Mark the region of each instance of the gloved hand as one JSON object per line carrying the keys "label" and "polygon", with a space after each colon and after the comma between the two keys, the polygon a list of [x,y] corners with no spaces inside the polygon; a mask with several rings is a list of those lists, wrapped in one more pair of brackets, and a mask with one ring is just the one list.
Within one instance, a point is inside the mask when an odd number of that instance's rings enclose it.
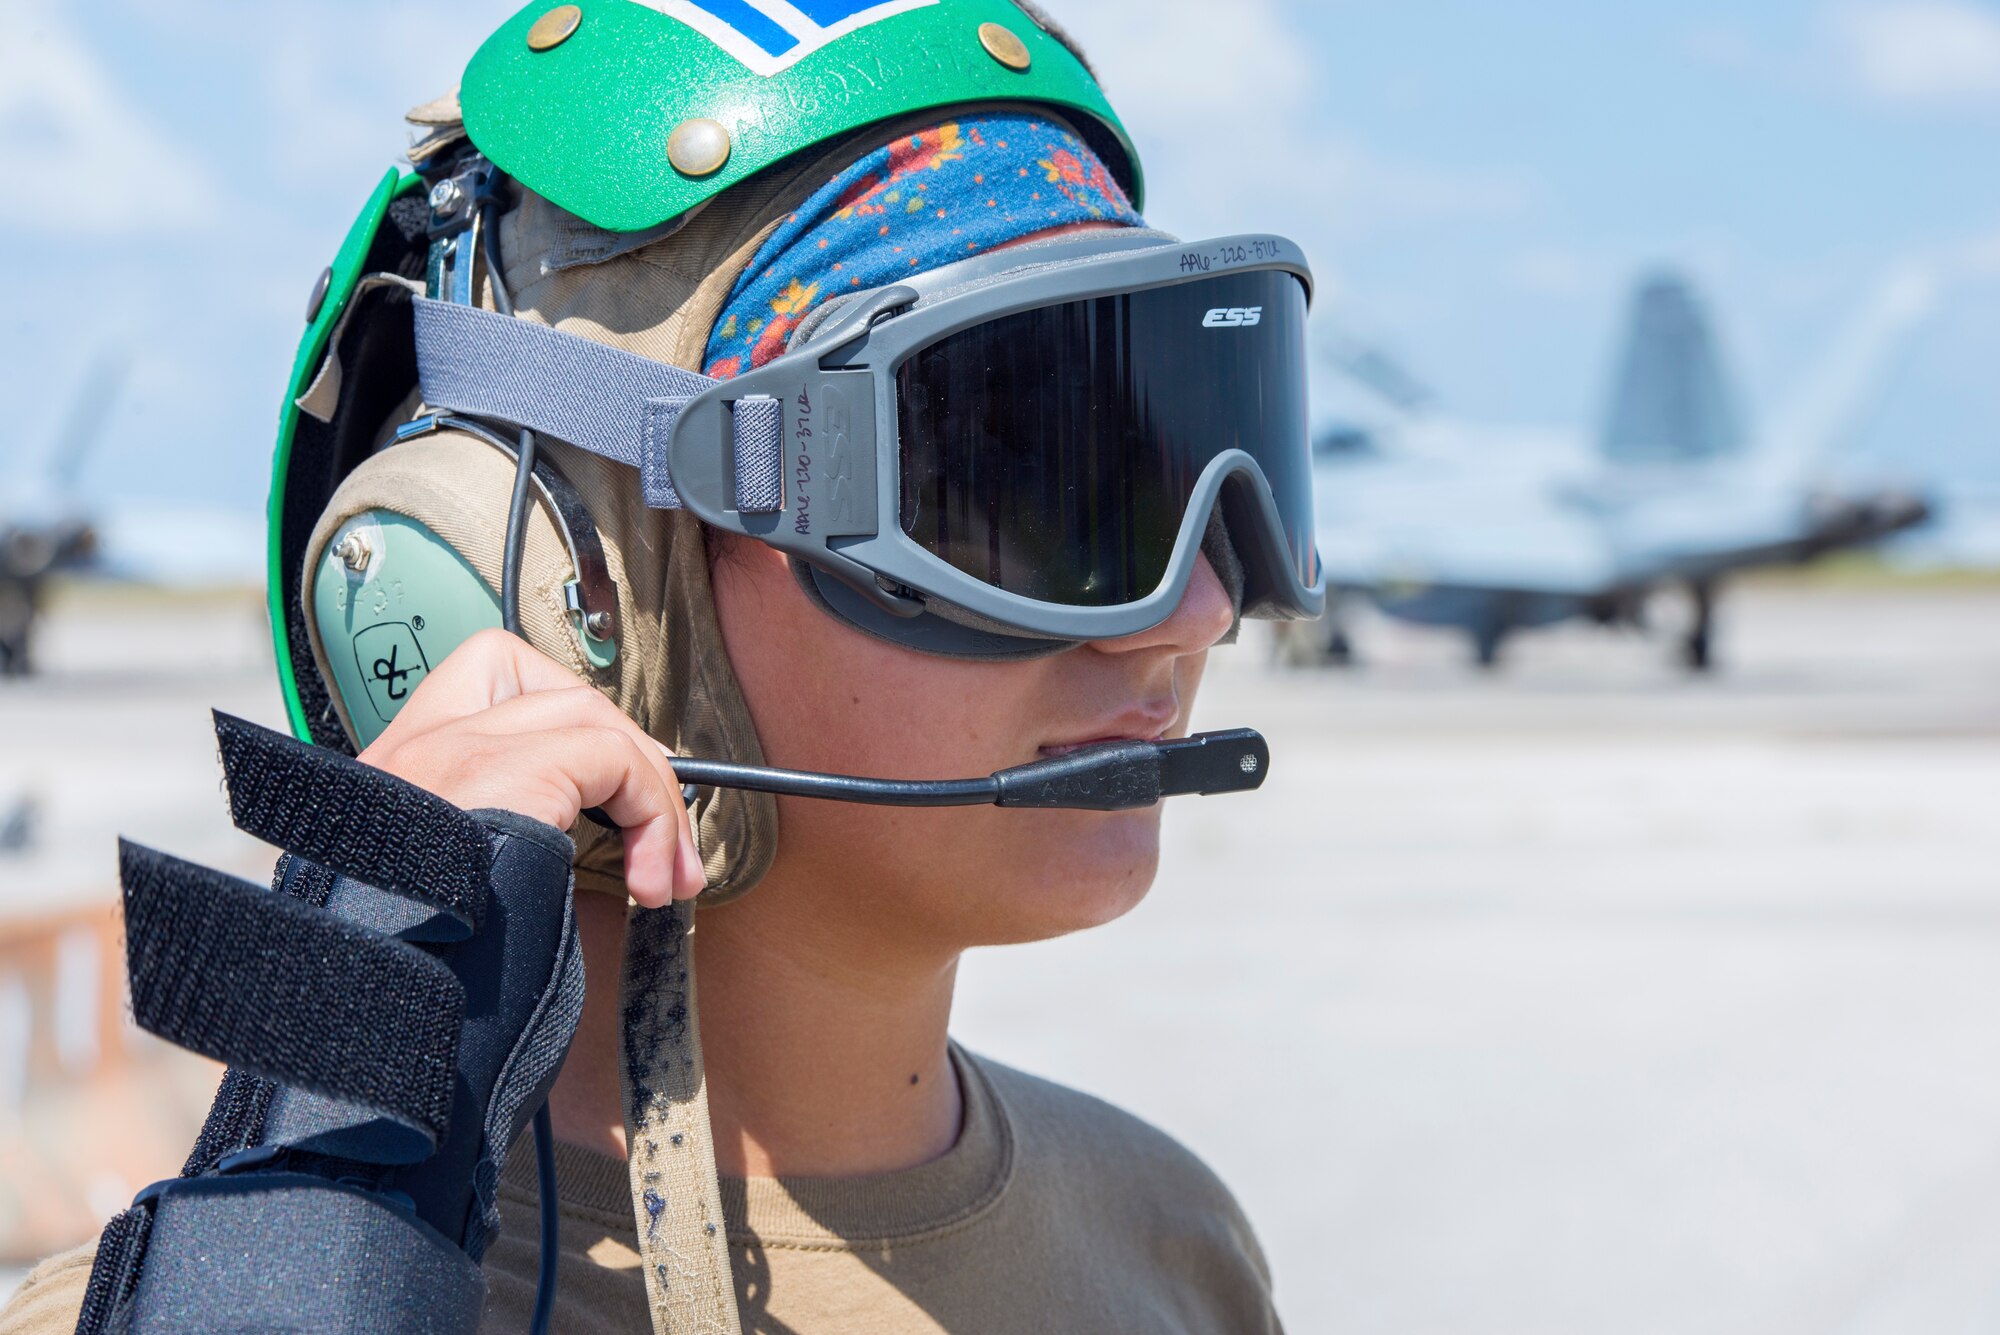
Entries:
{"label": "gloved hand", "polygon": [[[233,818],[240,828],[287,850],[272,892],[133,844],[120,846],[134,1017],[144,1029],[232,1065],[182,1177],[150,1187],[105,1230],[78,1326],[79,1332],[261,1330],[474,1332],[485,1297],[479,1261],[499,1225],[496,1192],[503,1156],[547,1097],[576,1028],[585,980],[572,917],[571,840],[556,826],[512,810],[465,810],[381,770],[220,714],[216,721]],[[585,782],[573,802],[594,796],[643,808]],[[654,823],[673,819],[656,797]]]}

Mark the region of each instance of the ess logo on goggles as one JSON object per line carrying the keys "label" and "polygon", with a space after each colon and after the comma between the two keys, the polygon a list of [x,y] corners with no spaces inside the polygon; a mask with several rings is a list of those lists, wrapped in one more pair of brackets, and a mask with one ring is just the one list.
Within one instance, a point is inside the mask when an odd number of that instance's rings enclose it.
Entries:
{"label": "ess logo on goggles", "polygon": [[[714,528],[749,536],[790,555],[803,582],[837,614],[883,637],[951,653],[986,653],[948,629],[918,627],[941,619],[1013,653],[1027,640],[1080,642],[1138,634],[1171,616],[1198,565],[1212,517],[1219,512],[1244,574],[1244,605],[1266,616],[1314,617],[1325,599],[1314,539],[1304,331],[1311,275],[1297,246],[1274,237],[1232,238],[1199,247],[1216,260],[1190,275],[1185,244],[1137,229],[1085,233],[977,257],[823,306],[799,326],[785,355],[723,383],[532,323],[420,298],[415,327],[426,403],[531,429],[638,468],[649,506],[688,509]],[[1198,332],[1207,327],[1238,331],[1220,341]]]}

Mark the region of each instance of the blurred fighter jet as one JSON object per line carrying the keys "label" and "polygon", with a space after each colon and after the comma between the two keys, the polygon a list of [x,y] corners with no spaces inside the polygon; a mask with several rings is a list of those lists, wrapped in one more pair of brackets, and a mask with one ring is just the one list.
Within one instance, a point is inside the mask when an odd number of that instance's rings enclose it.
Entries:
{"label": "blurred fighter jet", "polygon": [[1725,576],[1759,566],[1805,562],[1828,552],[1876,542],[1928,518],[1926,499],[1897,486],[1842,480],[1829,465],[1859,414],[1872,400],[1886,362],[1931,304],[1931,281],[1914,273],[1893,277],[1834,346],[1794,410],[1761,436],[1747,431],[1702,304],[1686,278],[1664,271],[1640,281],[1601,429],[1592,443],[1562,433],[1477,426],[1438,416],[1429,391],[1378,351],[1352,344],[1333,349],[1341,369],[1391,403],[1400,421],[1388,432],[1340,429],[1316,444],[1318,535],[1334,609],[1319,627],[1322,651],[1339,661],[1350,653],[1340,603],[1364,596],[1395,618],[1463,631],[1480,665],[1494,665],[1509,634],[1577,617],[1609,625],[1645,626],[1648,603],[1661,589],[1684,589],[1690,610],[1678,639],[1682,661],[1694,671],[1710,667],[1715,600]]}
{"label": "blurred fighter jet", "polygon": [[106,356],[92,368],[52,448],[43,456],[37,473],[0,479],[0,675],[24,675],[32,670],[31,647],[34,627],[50,575],[90,567],[98,557],[98,532],[92,516],[79,502],[77,482],[83,461],[99,435],[128,369],[124,358]]}

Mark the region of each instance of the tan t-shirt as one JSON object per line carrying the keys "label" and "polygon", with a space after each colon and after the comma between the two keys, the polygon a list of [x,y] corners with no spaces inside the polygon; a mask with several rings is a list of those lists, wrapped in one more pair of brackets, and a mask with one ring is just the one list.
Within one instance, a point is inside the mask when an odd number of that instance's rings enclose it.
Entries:
{"label": "tan t-shirt", "polygon": [[[721,1183],[744,1335],[1044,1335],[1051,1330],[1166,1335],[1278,1332],[1267,1267],[1247,1221],[1224,1186],[1199,1160],[1157,1129],[1101,1101],[954,1049],[966,1116],[957,1144],[938,1160],[912,1169],[861,1179],[726,1179]],[[562,1335],[637,1335],[650,1329],[625,1164],[607,1155],[559,1144],[557,1155],[562,1194],[561,1269],[554,1329]],[[535,1291],[539,1245],[532,1155],[525,1144],[510,1157],[501,1193],[505,1230],[484,1261],[490,1288],[484,1335],[526,1331]],[[89,1246],[43,1263],[0,1315],[0,1335],[68,1335],[74,1326],[93,1250]]]}

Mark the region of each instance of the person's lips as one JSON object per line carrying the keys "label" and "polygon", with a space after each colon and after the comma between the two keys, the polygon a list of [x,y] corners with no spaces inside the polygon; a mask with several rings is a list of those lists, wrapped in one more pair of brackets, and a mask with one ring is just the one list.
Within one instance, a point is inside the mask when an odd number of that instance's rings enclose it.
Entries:
{"label": "person's lips", "polygon": [[1180,717],[1179,701],[1171,695],[1136,703],[1110,716],[1103,716],[1038,747],[1039,754],[1045,758],[1067,754],[1086,747],[1124,741],[1158,741],[1173,730]]}

